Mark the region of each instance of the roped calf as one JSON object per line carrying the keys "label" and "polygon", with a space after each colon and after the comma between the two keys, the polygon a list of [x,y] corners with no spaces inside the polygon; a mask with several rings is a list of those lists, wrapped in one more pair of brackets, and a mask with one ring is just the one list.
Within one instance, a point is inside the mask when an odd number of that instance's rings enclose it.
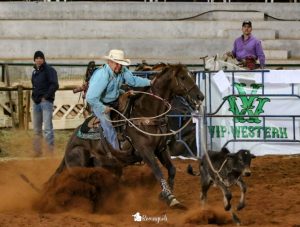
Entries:
{"label": "roped calf", "polygon": [[188,167],[188,173],[192,175],[201,175],[201,190],[202,192],[200,197],[203,207],[205,203],[207,198],[207,193],[211,185],[214,184],[219,187],[222,191],[224,196],[224,207],[226,211],[231,211],[233,221],[237,224],[240,224],[240,220],[231,208],[230,201],[232,197],[231,191],[229,189],[232,185],[236,184],[240,187],[241,191],[241,195],[237,210],[241,210],[245,205],[245,199],[246,185],[243,180],[241,176],[247,176],[247,177],[251,175],[250,167],[251,159],[256,157],[247,150],[241,149],[236,153],[230,153],[227,148],[222,148],[220,152],[212,151],[208,151],[209,160],[206,154],[199,163],[200,174],[195,174],[190,164]]}

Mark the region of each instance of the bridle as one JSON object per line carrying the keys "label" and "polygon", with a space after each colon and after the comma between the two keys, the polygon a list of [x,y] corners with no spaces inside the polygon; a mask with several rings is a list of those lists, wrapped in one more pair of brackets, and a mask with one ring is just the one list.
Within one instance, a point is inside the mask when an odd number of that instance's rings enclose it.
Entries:
{"label": "bridle", "polygon": [[195,82],[191,87],[187,88],[184,86],[179,82],[177,77],[175,75],[176,86],[180,89],[184,91],[186,94],[184,95],[189,97],[187,98],[190,98],[189,94],[191,90],[192,90],[196,87],[197,89],[197,85]]}

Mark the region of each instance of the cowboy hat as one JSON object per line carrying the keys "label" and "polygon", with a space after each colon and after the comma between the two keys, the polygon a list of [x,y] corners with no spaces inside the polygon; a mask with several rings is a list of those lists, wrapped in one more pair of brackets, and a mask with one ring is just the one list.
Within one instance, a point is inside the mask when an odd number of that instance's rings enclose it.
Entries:
{"label": "cowboy hat", "polygon": [[109,54],[107,55],[109,56],[105,56],[102,58],[113,61],[119,64],[126,66],[130,65],[130,61],[129,59],[125,59],[124,56],[124,51],[115,49],[114,50],[110,50]]}

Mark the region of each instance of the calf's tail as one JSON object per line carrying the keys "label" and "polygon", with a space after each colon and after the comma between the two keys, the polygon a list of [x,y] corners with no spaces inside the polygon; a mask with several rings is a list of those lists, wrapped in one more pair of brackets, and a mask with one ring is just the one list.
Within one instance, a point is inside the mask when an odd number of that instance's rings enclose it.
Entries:
{"label": "calf's tail", "polygon": [[192,166],[189,164],[187,168],[187,173],[194,176],[198,176],[201,174],[199,173],[194,173]]}

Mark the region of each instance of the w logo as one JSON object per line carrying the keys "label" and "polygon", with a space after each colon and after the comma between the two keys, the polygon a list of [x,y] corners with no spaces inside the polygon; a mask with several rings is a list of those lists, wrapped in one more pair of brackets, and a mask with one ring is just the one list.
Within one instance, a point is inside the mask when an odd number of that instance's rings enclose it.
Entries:
{"label": "w logo", "polygon": [[[243,95],[244,96],[237,97],[231,96],[228,98],[229,106],[230,106],[229,110],[235,115],[241,115],[240,117],[236,117],[234,118],[235,122],[246,123],[244,122],[253,123],[259,123],[262,121],[258,118],[259,114],[260,114],[264,112],[263,107],[264,106],[266,102],[270,102],[270,98],[260,98],[259,95],[256,95],[259,88],[260,89],[263,85],[261,84],[252,84],[250,85],[252,89],[251,92],[251,96],[245,96],[247,95],[245,90],[246,84],[242,83],[235,83],[234,86],[238,91],[239,95]],[[238,97],[240,99],[242,103],[239,108],[238,104],[237,106],[237,101]],[[249,117],[245,117],[244,115],[249,115]],[[256,103],[256,107],[255,109],[255,105]]]}

